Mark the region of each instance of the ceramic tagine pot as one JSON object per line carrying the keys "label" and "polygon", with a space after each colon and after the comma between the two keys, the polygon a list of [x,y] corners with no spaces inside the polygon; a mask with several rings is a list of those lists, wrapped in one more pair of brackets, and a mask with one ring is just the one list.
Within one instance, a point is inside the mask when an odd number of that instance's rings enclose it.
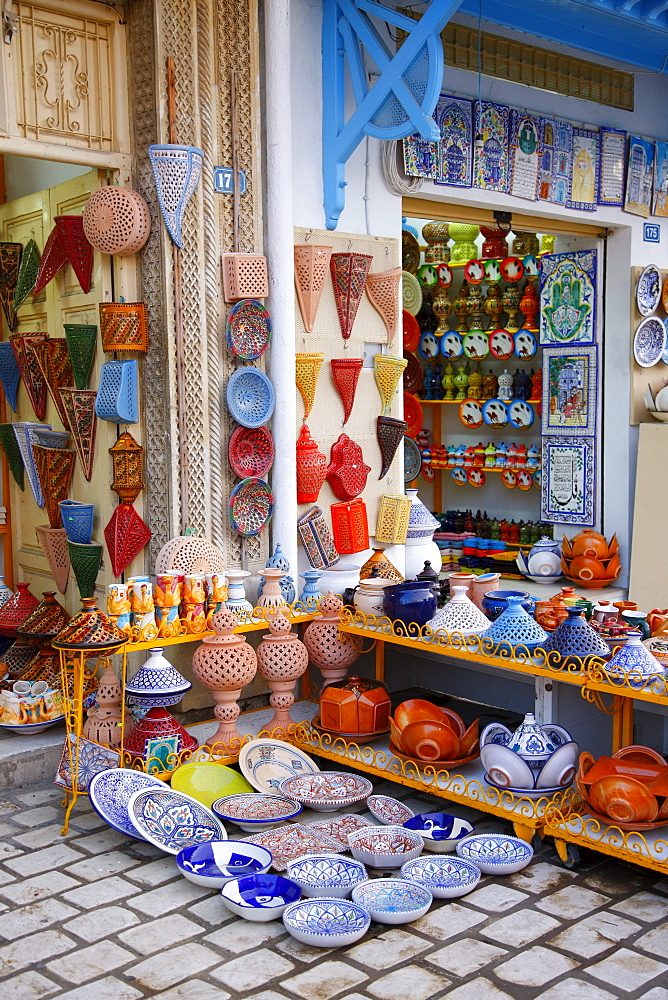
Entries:
{"label": "ceramic tagine pot", "polygon": [[194,676],[212,691],[216,702],[215,713],[219,726],[215,734],[206,741],[211,748],[221,743],[228,750],[232,745],[239,746],[243,738],[236,728],[236,721],[240,713],[237,701],[242,689],[253,679],[257,670],[257,659],[255,651],[247,642],[243,635],[232,633],[237,624],[236,616],[226,608],[213,615],[211,623],[216,635],[204,637],[202,644],[195,652],[192,663]]}
{"label": "ceramic tagine pot", "polygon": [[447,604],[427,623],[432,631],[443,631],[468,636],[482,633],[490,627],[490,620],[473,602],[467,595],[467,587],[457,585],[451,587],[451,597]]}
{"label": "ceramic tagine pot", "polygon": [[574,779],[578,758],[579,748],[566,730],[555,724],[538,725],[532,713],[527,713],[522,723],[513,734],[501,723],[492,723],[484,728],[480,738],[482,763],[492,783],[498,786],[521,789],[566,787]]}
{"label": "ceramic tagine pot", "polygon": [[640,688],[650,685],[654,680],[665,678],[665,668],[643,643],[643,634],[639,631],[628,631],[625,644],[618,648],[608,664],[606,670],[611,680],[615,683],[620,683],[624,682],[635,688]]}
{"label": "ceramic tagine pot", "polygon": [[294,702],[294,689],[295,681],[304,674],[308,667],[309,658],[306,646],[291,629],[291,624],[287,618],[279,612],[269,622],[269,635],[265,635],[257,650],[258,671],[268,683],[272,691],[269,702],[275,710],[273,717],[263,729],[272,732],[279,730],[285,734],[294,723],[289,711]]}
{"label": "ceramic tagine pot", "polygon": [[360,652],[354,644],[351,636],[339,631],[340,613],[343,606],[342,600],[331,592],[319,600],[318,605],[320,617],[309,623],[304,633],[304,640],[310,659],[319,669],[326,684],[343,680],[349,668],[360,657]]}
{"label": "ceramic tagine pot", "polygon": [[409,512],[409,523],[405,546],[405,580],[414,580],[423,568],[425,561],[429,560],[435,568],[440,567],[442,562],[441,551],[433,540],[434,531],[440,529],[440,524],[420,500],[416,489],[407,489],[406,494],[412,502]]}
{"label": "ceramic tagine pot", "polygon": [[126,686],[127,702],[148,710],[130,733],[124,737],[123,748],[134,757],[141,758],[150,774],[169,774],[193,751],[199,747],[199,743],[166,709],[177,704],[192,685],[180,674],[164,656],[162,648],[154,648],[146,661]]}
{"label": "ceramic tagine pot", "polygon": [[548,654],[552,654],[550,661],[556,653],[563,664],[576,668],[585,667],[592,657],[598,657],[605,660],[609,659],[611,651],[605,642],[586,620],[579,606],[566,606],[567,616],[549,636],[543,647]]}
{"label": "ceramic tagine pot", "polygon": [[544,647],[548,639],[548,634],[523,607],[522,596],[509,596],[507,608],[500,614],[486,631],[482,633],[483,650],[496,655],[509,653],[520,658],[526,657],[526,651],[532,652],[540,647]]}

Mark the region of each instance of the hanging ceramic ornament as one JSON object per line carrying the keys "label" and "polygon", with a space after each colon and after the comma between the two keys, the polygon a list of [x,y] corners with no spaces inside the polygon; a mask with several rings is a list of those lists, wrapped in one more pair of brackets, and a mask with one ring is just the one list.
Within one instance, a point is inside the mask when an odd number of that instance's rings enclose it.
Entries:
{"label": "hanging ceramic ornament", "polygon": [[344,433],[340,435],[336,442],[331,447],[330,464],[327,470],[327,479],[333,491],[339,500],[351,500],[362,493],[365,487],[370,467],[364,463],[362,449]]}
{"label": "hanging ceramic ornament", "polygon": [[85,236],[94,248],[100,252],[121,257],[137,253],[145,244],[149,236],[151,223],[150,210],[145,200],[138,192],[113,184],[107,184],[91,194],[85,207],[82,218]]}
{"label": "hanging ceramic ornament", "polygon": [[314,352],[312,353],[299,353],[295,355],[296,371],[296,384],[302,397],[304,406],[304,421],[309,417],[314,401],[317,383],[324,357],[324,353]]}
{"label": "hanging ceramic ornament", "polygon": [[0,302],[10,331],[14,330],[16,323],[16,318],[14,302],[23,247],[21,243],[3,242],[0,246]]}
{"label": "hanging ceramic ornament", "polygon": [[308,426],[304,423],[296,446],[297,458],[296,462],[297,484],[297,504],[316,502],[327,475],[327,460],[325,454],[319,451],[317,443],[311,436]]}
{"label": "hanging ceramic ornament", "polygon": [[330,362],[333,382],[341,398],[344,409],[344,426],[350,416],[354,403],[359,376],[364,362],[362,358],[345,358],[341,359],[331,359]]}
{"label": "hanging ceramic ornament", "polygon": [[377,419],[377,438],[381,454],[382,464],[379,480],[383,478],[388,472],[397,450],[408,428],[406,421],[380,415]]}
{"label": "hanging ceramic ornament", "polygon": [[20,379],[20,372],[12,345],[8,341],[0,342],[0,378],[6,399],[13,411],[17,412],[17,401],[18,387]]}
{"label": "hanging ceramic ornament", "polygon": [[130,360],[105,362],[101,367],[99,387],[95,403],[95,413],[99,418],[117,423],[134,423],[138,421],[138,369],[137,360]]}
{"label": "hanging ceramic ornament", "polygon": [[158,198],[164,221],[172,240],[179,248],[183,247],[181,226],[186,206],[197,187],[201,176],[204,154],[202,150],[192,146],[171,144],[149,146],[148,151],[154,173]]}
{"label": "hanging ceramic ornament", "polygon": [[87,389],[89,376],[96,348],[97,336],[97,326],[88,324],[64,324],[66,345],[72,369],[75,388],[81,390]]}
{"label": "hanging ceramic ornament", "polygon": [[151,532],[131,504],[120,503],[116,508],[110,520],[104,530],[105,539],[111,562],[114,577],[119,577],[124,570],[147,544],[151,537]]}
{"label": "hanging ceramic ornament", "polygon": [[387,271],[374,274],[368,274],[366,281],[365,289],[370,302],[383,319],[388,335],[388,343],[392,343],[396,334],[400,312],[399,293],[402,277],[402,269],[398,267]]}
{"label": "hanging ceramic ornament", "polygon": [[403,372],[407,366],[407,361],[403,358],[398,358],[390,355],[376,354],[374,358],[374,375],[380,396],[382,408],[382,415],[385,416],[389,413],[394,395]]}
{"label": "hanging ceramic ornament", "polygon": [[43,343],[48,337],[48,333],[39,331],[27,334],[15,334],[9,337],[21,375],[33,409],[38,420],[43,421],[46,413],[47,391],[47,386],[36,356],[32,349],[33,345]]}
{"label": "hanging ceramic ornament", "polygon": [[20,307],[29,295],[33,292],[40,263],[40,252],[34,239],[30,238],[24,248],[21,257],[13,305],[14,311],[17,312]]}
{"label": "hanging ceramic ornament", "polygon": [[330,267],[334,292],[342,335],[345,340],[350,338],[352,330],[373,258],[372,255],[361,254],[349,252],[341,252],[331,254]]}
{"label": "hanging ceramic ornament", "polygon": [[45,507],[51,528],[62,528],[62,520],[59,502],[66,499],[68,495],[74,467],[75,452],[65,449],[48,448],[35,444],[33,450],[38,476],[45,500]]}
{"label": "hanging ceramic ornament", "polygon": [[95,412],[96,392],[91,390],[79,390],[68,388],[61,388],[60,393],[64,408],[67,414],[83,473],[87,481],[91,481],[97,423]]}
{"label": "hanging ceramic ornament", "polygon": [[67,263],[67,256],[61,240],[58,229],[54,226],[48,238],[41,258],[32,292],[33,296],[37,296]]}
{"label": "hanging ceramic ornament", "polygon": [[320,299],[332,253],[332,247],[307,244],[294,246],[295,283],[298,301],[305,329],[309,333],[313,332]]}
{"label": "hanging ceramic ornament", "polygon": [[92,275],[93,257],[93,248],[85,235],[82,215],[63,215],[54,217],[59,236],[67,258],[75,273],[83,292],[86,294],[90,291]]}
{"label": "hanging ceramic ornament", "polygon": [[148,321],[148,310],[145,302],[105,302],[99,304],[100,328],[103,350],[108,352],[123,351],[146,353],[149,346]]}
{"label": "hanging ceramic ornament", "polygon": [[97,577],[101,563],[102,555],[102,545],[94,542],[88,544],[82,543],[67,542],[70,561],[77,583],[81,599],[92,598]]}
{"label": "hanging ceramic ornament", "polygon": [[50,395],[56,407],[61,420],[66,430],[70,430],[69,420],[59,392],[60,388],[71,386],[74,381],[74,377],[65,338],[56,339],[48,339],[41,343],[35,344],[31,349],[35,355]]}
{"label": "hanging ceramic ornament", "polygon": [[112,457],[113,467],[113,480],[110,488],[117,493],[122,503],[131,504],[145,487],[142,476],[142,458],[144,449],[135,440],[129,432],[123,432],[109,451]]}
{"label": "hanging ceramic ornament", "polygon": [[0,424],[0,445],[4,451],[10,469],[15,480],[20,489],[24,490],[24,465],[22,456],[14,430],[14,425],[10,423],[5,424]]}
{"label": "hanging ceramic ornament", "polygon": [[33,451],[33,446],[37,444],[34,432],[40,425],[27,422],[18,422],[13,425],[14,432],[21,454],[24,466],[32,492],[38,507],[43,508],[45,504],[45,500],[39,479]]}

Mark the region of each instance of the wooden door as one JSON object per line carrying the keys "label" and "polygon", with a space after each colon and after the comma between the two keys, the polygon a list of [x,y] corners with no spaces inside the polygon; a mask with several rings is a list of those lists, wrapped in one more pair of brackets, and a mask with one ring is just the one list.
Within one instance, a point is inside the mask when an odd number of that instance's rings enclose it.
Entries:
{"label": "wooden door", "polygon": [[[91,287],[88,293],[83,292],[71,266],[67,264],[39,295],[29,297],[19,310],[16,332],[48,331],[50,338],[64,338],[63,323],[99,323],[98,303],[112,298],[110,257],[95,252]],[[31,236],[42,250],[58,215],[81,215],[91,192],[104,183],[105,173],[92,170],[54,187],[0,206],[0,231],[2,240],[26,243]],[[54,587],[48,564],[36,537],[35,526],[49,523],[45,511],[37,506],[27,479],[23,493],[12,480],[10,496],[15,581],[28,581],[35,596]],[[117,424],[98,420],[94,462],[91,482],[86,481],[77,458],[69,495],[72,499],[97,505],[93,539],[103,543],[103,562],[97,581],[98,599],[103,596],[106,583],[113,579],[104,547],[103,530],[112,513],[116,497],[110,490],[110,457],[107,450],[117,439]],[[8,419],[31,421],[37,420],[23,384],[19,388],[17,415],[8,413]],[[98,338],[98,347],[89,380],[89,389],[96,389],[99,382],[99,370],[104,358]],[[63,426],[54,403],[49,396],[45,421],[55,429],[62,430]],[[66,602],[70,612],[79,607],[77,583],[71,573]],[[69,446],[74,450],[75,446],[72,438]]]}

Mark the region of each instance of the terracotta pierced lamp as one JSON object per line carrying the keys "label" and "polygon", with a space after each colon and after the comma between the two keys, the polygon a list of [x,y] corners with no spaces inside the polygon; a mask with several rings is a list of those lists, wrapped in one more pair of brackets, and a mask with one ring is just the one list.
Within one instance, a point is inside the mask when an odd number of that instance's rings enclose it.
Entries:
{"label": "terracotta pierced lamp", "polygon": [[275,710],[274,715],[268,724],[262,728],[270,732],[280,730],[286,734],[294,724],[289,711],[295,700],[293,691],[296,680],[304,674],[308,667],[309,655],[305,645],[291,629],[291,623],[280,611],[269,622],[269,635],[265,635],[257,650],[258,670],[268,683],[272,691],[269,702]]}
{"label": "terracotta pierced lamp", "polygon": [[362,358],[345,358],[343,359],[331,359],[330,363],[333,382],[341,398],[344,409],[344,417],[343,424],[345,425],[352,411],[359,377],[364,362]]}
{"label": "terracotta pierced lamp", "polygon": [[58,590],[62,595],[66,592],[70,569],[69,551],[67,545],[67,534],[64,528],[52,528],[46,525],[36,526],[35,530],[38,542],[45,556]]}
{"label": "terracotta pierced lamp", "polygon": [[59,502],[67,498],[72,478],[76,456],[74,452],[66,449],[52,448],[43,447],[39,445],[33,445],[33,453],[40,483],[45,501],[44,506],[52,528],[62,528],[62,519]]}
{"label": "terracotta pierced lamp", "polygon": [[387,271],[374,274],[368,274],[366,281],[365,290],[371,303],[383,320],[388,334],[388,342],[392,342],[397,331],[400,312],[399,293],[403,273],[402,268],[398,267]]}
{"label": "terracotta pierced lamp", "polygon": [[123,571],[135,558],[148,542],[152,536],[150,531],[140,516],[131,504],[120,503],[116,508],[104,531],[105,538],[114,576],[119,577]]}
{"label": "terracotta pierced lamp", "polygon": [[35,354],[32,350],[32,346],[42,343],[48,338],[48,333],[39,331],[27,334],[13,334],[9,339],[13,349],[23,382],[29,397],[31,405],[38,420],[43,422],[46,412],[47,390],[46,383]]}
{"label": "terracotta pierced lamp", "polygon": [[311,436],[308,426],[304,422],[296,447],[297,459],[296,463],[297,479],[297,504],[316,502],[327,475],[327,459],[324,453],[319,451],[317,443]]}
{"label": "terracotta pierced lamp", "polygon": [[60,388],[74,385],[74,375],[65,338],[55,338],[33,345],[32,349],[45,381],[48,390],[65,429],[69,431],[70,427],[68,415],[64,407],[60,393]]}
{"label": "terracotta pierced lamp", "polygon": [[129,713],[125,712],[126,719],[123,720],[123,704],[121,683],[108,660],[99,682],[95,697],[95,705],[87,710],[87,719],[84,725],[83,733],[84,737],[108,747],[115,747],[120,744],[123,724],[127,735],[132,728]]}
{"label": "terracotta pierced lamp", "polygon": [[324,679],[324,685],[345,679],[348,668],[360,657],[360,652],[355,646],[351,637],[339,631],[340,613],[344,603],[330,591],[326,597],[321,598],[318,604],[319,617],[310,623],[304,633],[304,642],[311,660],[319,669]]}
{"label": "terracotta pierced lamp", "polygon": [[321,295],[330,262],[333,247],[308,244],[302,244],[294,246],[295,283],[298,301],[305,329],[309,333],[313,332],[316,317]]}
{"label": "terracotta pierced lamp", "polygon": [[216,634],[204,637],[202,645],[195,652],[192,663],[193,673],[198,680],[212,691],[216,702],[215,713],[219,726],[215,734],[207,740],[207,745],[212,748],[221,743],[225,749],[240,746],[243,738],[236,728],[236,721],[240,713],[237,702],[242,689],[253,679],[257,670],[257,655],[243,635],[233,634],[238,623],[235,615],[226,608],[212,615],[211,625]]}
{"label": "terracotta pierced lamp", "polygon": [[373,258],[372,255],[360,254],[348,252],[340,252],[331,254],[330,267],[335,299],[342,335],[345,340],[350,338],[352,330]]}
{"label": "terracotta pierced lamp", "polygon": [[118,495],[121,501],[125,503],[132,503],[144,488],[144,483],[142,477],[142,458],[144,450],[136,441],[128,431],[120,435],[117,441],[109,451],[112,457],[113,467],[113,481],[111,487]]}

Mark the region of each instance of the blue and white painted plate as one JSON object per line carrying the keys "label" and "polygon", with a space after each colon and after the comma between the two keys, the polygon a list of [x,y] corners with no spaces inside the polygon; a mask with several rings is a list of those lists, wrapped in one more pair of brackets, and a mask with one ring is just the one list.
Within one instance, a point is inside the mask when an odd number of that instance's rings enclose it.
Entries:
{"label": "blue and white painted plate", "polygon": [[166,787],[140,789],[131,794],[127,809],[129,818],[138,833],[145,839],[167,853],[175,855],[185,848],[215,840],[224,840],[228,838],[225,828],[212,812],[196,800],[185,794]]}
{"label": "blue and white painted plate", "polygon": [[287,778],[321,771],[315,761],[302,751],[283,741],[266,738],[251,741],[242,747],[239,757],[239,766],[246,779],[259,791],[274,794],[278,792],[281,781]]}
{"label": "blue and white painted plate", "polygon": [[488,425],[494,427],[502,427],[507,425],[509,418],[509,413],[507,404],[501,399],[496,398],[485,401],[482,406],[482,414],[484,422]]}
{"label": "blue and white painted plate", "polygon": [[639,276],[636,288],[636,301],[638,310],[642,316],[646,317],[651,315],[656,309],[659,303],[661,296],[662,282],[660,272],[656,265],[650,264],[645,267]]}
{"label": "blue and white painted plate", "polygon": [[668,317],[663,320],[664,326],[666,330],[667,334],[667,345],[663,353],[661,358],[661,362],[668,365]]}
{"label": "blue and white painted plate", "polygon": [[638,365],[644,368],[652,367],[660,361],[666,348],[667,334],[666,328],[660,318],[651,316],[640,323],[635,332],[633,346],[634,357]]}
{"label": "blue and white painted plate", "polygon": [[150,788],[167,788],[166,783],[157,778],[138,771],[126,768],[112,768],[95,774],[89,784],[89,798],[95,810],[113,829],[127,836],[141,840],[146,839],[131,822],[128,815],[128,803],[133,792]]}
{"label": "blue and white painted plate", "polygon": [[440,341],[440,350],[442,355],[448,358],[453,358],[462,356],[464,352],[463,339],[461,335],[456,331],[450,331],[441,336]]}
{"label": "blue and white painted plate", "polygon": [[283,923],[291,935],[301,942],[319,947],[339,947],[351,944],[360,939],[368,930],[371,919],[370,914],[362,907],[345,899],[333,898],[303,899],[289,906],[283,913]]}
{"label": "blue and white painted plate", "polygon": [[421,470],[422,462],[422,457],[419,447],[415,441],[407,436],[404,436],[404,482],[411,482],[418,477]]}
{"label": "blue and white painted plate", "polygon": [[433,899],[431,891],[427,887],[404,879],[394,878],[378,878],[368,880],[354,887],[352,891],[352,899],[370,913],[372,918],[378,922],[396,925],[411,922],[423,916],[429,909]]}
{"label": "blue and white painted plate", "polygon": [[524,400],[516,399],[508,404],[508,412],[510,424],[517,429],[524,429],[530,427],[533,423],[535,418],[535,414],[532,406]]}

